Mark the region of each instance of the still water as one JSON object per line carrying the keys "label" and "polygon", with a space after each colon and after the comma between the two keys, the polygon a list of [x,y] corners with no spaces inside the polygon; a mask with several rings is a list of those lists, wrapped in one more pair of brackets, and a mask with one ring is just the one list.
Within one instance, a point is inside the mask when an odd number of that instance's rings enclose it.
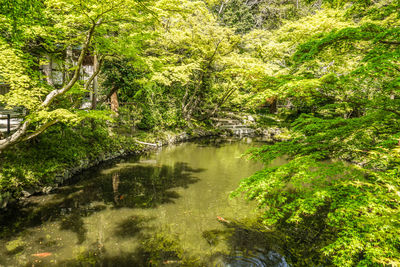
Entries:
{"label": "still water", "polygon": [[117,160],[86,171],[72,180],[70,184],[59,188],[49,195],[31,197],[28,203],[11,212],[3,213],[0,217],[0,266],[180,266],[288,266],[285,260],[261,232],[248,227],[241,223],[254,220],[256,211],[253,203],[249,203],[241,198],[230,199],[228,194],[238,186],[241,179],[250,175],[262,168],[261,164],[244,159],[240,156],[248,149],[261,144],[250,139],[235,140],[208,139],[163,148],[140,157],[131,157]]}

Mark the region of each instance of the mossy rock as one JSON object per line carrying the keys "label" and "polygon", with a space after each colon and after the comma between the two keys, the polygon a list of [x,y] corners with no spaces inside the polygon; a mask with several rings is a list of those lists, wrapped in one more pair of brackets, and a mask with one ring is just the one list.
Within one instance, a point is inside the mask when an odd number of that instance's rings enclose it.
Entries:
{"label": "mossy rock", "polygon": [[19,237],[20,238],[7,242],[7,244],[5,246],[8,253],[11,254],[15,254],[23,250],[26,243]]}

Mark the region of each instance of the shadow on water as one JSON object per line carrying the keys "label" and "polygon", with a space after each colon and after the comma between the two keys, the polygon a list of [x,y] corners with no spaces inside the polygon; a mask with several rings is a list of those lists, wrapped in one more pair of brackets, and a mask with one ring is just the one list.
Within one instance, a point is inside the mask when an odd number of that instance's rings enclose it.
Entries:
{"label": "shadow on water", "polygon": [[[52,266],[68,267],[83,266],[100,266],[104,267],[111,266],[109,267],[116,266],[120,267],[129,266],[153,266],[149,250],[145,248],[145,241],[151,237],[147,234],[144,233],[150,230],[155,230],[147,225],[156,218],[136,215],[129,217],[122,221],[116,226],[114,234],[121,239],[128,239],[133,237],[139,240],[141,245],[132,252],[120,252],[116,257],[115,255],[111,256],[107,254],[107,250],[100,240],[92,244],[90,248],[80,253],[73,259],[65,260],[51,265]],[[42,266],[48,266],[48,262],[36,262],[35,266],[39,267]],[[166,254],[168,251],[160,249],[157,253],[161,253]],[[169,257],[172,255],[170,251]]]}
{"label": "shadow on water", "polygon": [[221,242],[225,242],[228,247],[226,253],[216,253],[200,258],[192,257],[186,254],[183,246],[178,237],[173,235],[168,231],[159,231],[155,234],[148,234],[148,230],[156,230],[148,228],[148,223],[155,218],[149,218],[138,216],[133,216],[123,221],[117,226],[115,234],[122,238],[137,237],[141,244],[134,252],[128,253],[122,253],[117,256],[109,256],[104,249],[100,249],[97,244],[93,244],[94,249],[78,256],[77,259],[61,262],[56,266],[90,266],[85,264],[90,263],[94,266],[209,266],[232,267],[287,267],[291,266],[287,262],[279,246],[280,242],[280,237],[275,233],[271,231],[266,231],[252,224],[247,225],[247,222],[222,222],[225,228],[206,231],[202,233],[203,238],[209,243],[211,250]]}
{"label": "shadow on water", "polygon": [[190,168],[187,163],[180,162],[176,163],[172,166],[163,165],[159,166],[149,160],[144,163],[126,163],[118,164],[113,168],[102,172],[93,179],[84,184],[83,192],[81,202],[85,203],[97,201],[102,201],[107,204],[111,204],[116,208],[128,207],[129,208],[154,208],[161,204],[169,203],[173,203],[180,195],[172,190],[179,187],[186,188],[191,184],[195,183],[199,180],[192,175],[203,170]]}
{"label": "shadow on water", "polygon": [[227,243],[228,247],[227,253],[219,253],[212,255],[208,261],[212,263],[211,266],[220,266],[239,267],[243,266],[262,267],[288,267],[290,266],[283,255],[285,254],[280,245],[280,235],[276,232],[267,230],[260,225],[255,225],[254,223],[234,221],[229,221],[222,218],[220,221],[224,226],[223,230],[217,229],[206,231],[202,233],[203,238],[209,243],[210,247],[216,246],[221,242]]}
{"label": "shadow on water", "polygon": [[[112,267],[116,266],[120,267],[143,266],[196,266],[187,260],[185,262],[180,259],[183,254],[183,249],[180,245],[177,237],[169,233],[162,231],[154,232],[156,229],[149,227],[149,223],[155,219],[155,217],[142,216],[138,215],[134,215],[129,217],[122,221],[116,226],[114,234],[121,239],[137,238],[139,246],[134,251],[126,252],[121,252],[116,255],[109,255],[106,247],[99,240],[90,245],[87,249],[81,252],[73,259],[64,260],[51,263],[45,259],[33,262],[29,262],[26,266],[44,267],[47,266],[71,267],[80,266],[93,266]],[[152,235],[149,231],[153,231]]]}
{"label": "shadow on water", "polygon": [[[154,208],[161,204],[172,203],[181,196],[173,188],[186,188],[191,184],[196,183],[199,179],[194,176],[196,173],[204,171],[204,169],[193,169],[185,162],[178,162],[171,166],[154,164],[153,162],[139,162],[135,159],[131,162],[123,160],[110,166],[106,169],[102,166],[85,171],[76,178],[81,181],[75,184],[61,187],[48,196],[33,197],[29,202],[11,207],[7,211],[0,213],[0,242],[6,243],[13,239],[22,237],[29,233],[30,229],[41,226],[48,222],[59,223],[60,230],[69,230],[76,234],[79,245],[86,240],[87,230],[84,223],[84,218],[106,209],[135,208]],[[121,236],[129,235],[134,236],[139,234],[147,220],[152,218],[131,217],[118,225],[115,234]],[[1,254],[11,255],[20,253],[21,249],[8,251],[0,247],[0,266],[7,263]],[[121,255],[121,261],[127,260],[133,255]],[[110,259],[110,262],[118,262],[118,259]],[[48,251],[53,249],[49,246]]]}
{"label": "shadow on water", "polygon": [[[279,247],[279,238],[272,233],[245,223],[233,221],[219,221],[224,225],[204,232],[198,231],[199,238],[203,237],[205,247],[210,246],[210,250],[203,251],[201,256],[188,253],[184,240],[168,227],[179,227],[167,225],[159,225],[153,209],[163,204],[174,203],[181,197],[179,188],[187,188],[200,180],[196,177],[206,169],[192,168],[188,163],[179,161],[171,165],[161,164],[155,160],[142,158],[126,158],[91,169],[72,179],[68,185],[59,188],[51,195],[34,197],[24,205],[10,208],[7,212],[0,214],[0,266],[136,266],[260,266],[283,267],[288,266]],[[74,238],[68,243],[57,243],[54,236],[47,238],[48,228],[41,231],[36,229],[42,227],[70,231]],[[196,141],[197,146],[222,147],[228,142],[234,142],[238,140],[208,139]],[[57,257],[64,251],[63,246],[76,246],[76,250],[70,249],[71,254],[61,258]],[[13,257],[21,254],[27,255],[22,264],[12,262]],[[48,258],[36,258],[31,255],[44,251],[52,254]],[[227,150],[229,160],[232,156],[232,150]],[[216,170],[221,171],[220,165],[216,164]],[[216,248],[227,247],[223,251]],[[104,217],[104,221],[95,221]],[[214,192],[215,186],[209,190]],[[111,216],[119,217],[110,219]],[[204,165],[211,169],[210,165]]]}
{"label": "shadow on water", "polygon": [[210,247],[217,246],[219,242],[225,241],[228,245],[228,253],[212,255],[209,260],[213,266],[246,267],[244,266],[263,267],[315,266],[334,266],[325,255],[320,250],[325,246],[334,238],[333,230],[322,226],[322,221],[326,216],[327,210],[322,207],[317,212],[318,216],[303,216],[302,221],[294,226],[286,222],[286,218],[281,219],[272,230],[267,228],[261,223],[250,221],[244,221],[227,220],[222,218],[218,219],[220,223],[224,225],[223,230],[215,229],[203,232],[202,237],[209,243]]}
{"label": "shadow on water", "polygon": [[114,233],[117,237],[122,238],[142,237],[142,231],[145,230],[154,230],[154,228],[148,226],[150,221],[154,220],[156,218],[150,217],[146,217],[134,215],[124,220],[118,224]]}

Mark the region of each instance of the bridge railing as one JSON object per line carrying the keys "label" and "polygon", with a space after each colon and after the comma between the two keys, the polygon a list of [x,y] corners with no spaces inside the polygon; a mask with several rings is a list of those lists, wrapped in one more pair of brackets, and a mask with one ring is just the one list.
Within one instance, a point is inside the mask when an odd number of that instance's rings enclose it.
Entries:
{"label": "bridge railing", "polygon": [[[1,110],[0,113],[0,131],[2,132],[6,132],[8,136],[11,132],[11,131],[17,128],[22,120],[23,120],[24,114],[13,111],[9,111]],[[2,123],[2,121],[6,121],[6,124]]]}

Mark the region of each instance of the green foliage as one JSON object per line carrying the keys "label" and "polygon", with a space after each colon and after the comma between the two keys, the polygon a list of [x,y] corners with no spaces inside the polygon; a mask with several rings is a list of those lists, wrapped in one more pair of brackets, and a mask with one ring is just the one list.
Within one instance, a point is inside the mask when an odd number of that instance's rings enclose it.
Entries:
{"label": "green foliage", "polygon": [[145,109],[142,114],[143,117],[142,118],[138,125],[138,128],[144,130],[150,130],[154,128],[156,123],[156,122],[151,111],[149,109]]}
{"label": "green foliage", "polygon": [[26,68],[26,61],[19,56],[21,52],[13,48],[0,38],[0,83],[6,84],[10,87],[10,91],[6,96],[0,95],[0,103],[5,103],[9,107],[13,107],[17,106],[21,107],[25,107],[32,110],[40,104],[38,97],[42,95],[45,89],[40,87],[29,75],[29,69]]}
{"label": "green foliage", "polygon": [[20,237],[16,239],[8,242],[5,247],[6,247],[6,249],[9,253],[14,254],[22,250],[23,248],[26,244],[27,243],[23,241],[21,237]]}
{"label": "green foliage", "polygon": [[[75,124],[86,117],[84,113],[78,112],[74,109],[80,105],[89,86],[84,86],[83,82],[78,81],[84,60],[88,60],[87,52],[107,53],[111,55],[120,54],[129,55],[123,52],[122,46],[131,43],[128,50],[132,54],[140,45],[139,39],[144,36],[133,35],[134,31],[151,21],[149,13],[143,3],[132,0],[104,1],[91,0],[83,2],[79,1],[48,0],[44,1],[23,1],[3,1],[0,10],[0,46],[1,50],[0,73],[0,83],[7,85],[11,90],[5,95],[0,97],[0,103],[8,109],[19,108],[25,110],[28,115],[24,119],[24,125],[30,127],[28,132],[23,128],[20,132],[16,132],[10,140],[0,140],[2,150],[18,141],[30,138],[29,134],[40,134],[48,127],[58,122]],[[63,85],[54,85],[49,76],[45,81],[40,66],[43,62],[43,58],[52,58],[63,71]],[[79,59],[74,51],[83,54]],[[136,23],[140,18],[144,23]],[[12,30],[11,36],[6,33]],[[116,21],[124,22],[116,25]]]}
{"label": "green foliage", "polygon": [[321,252],[326,256],[337,266],[352,266],[356,264],[366,265],[375,264],[394,265],[399,264],[399,226],[398,222],[399,206],[399,194],[398,169],[385,173],[370,172],[338,162],[320,162],[318,156],[305,156],[297,157],[289,163],[275,168],[268,168],[243,181],[236,192],[246,192],[248,198],[256,200],[260,208],[265,208],[264,221],[267,225],[275,224],[282,225],[287,224],[301,228],[303,223],[307,223],[307,218],[311,216],[321,217],[321,222],[316,225],[304,225],[314,237],[314,242],[321,235],[329,236],[330,240],[320,240],[321,244],[307,244],[308,240],[302,240],[315,253]]}
{"label": "green foliage", "polygon": [[251,11],[250,7],[246,5],[243,1],[238,0],[234,0],[229,2],[228,6],[225,8],[221,18],[222,23],[228,26],[235,28],[237,33],[245,33],[251,30],[254,26],[255,20]]}
{"label": "green foliage", "polygon": [[[399,215],[400,208],[399,159],[399,83],[399,62],[398,1],[355,1],[350,9],[346,1],[335,1],[332,5],[347,8],[345,12],[335,11],[335,23],[328,22],[325,10],[324,20],[313,35],[302,34],[302,27],[289,22],[274,33],[280,38],[266,34],[264,38],[274,38],[249,47],[251,52],[269,62],[286,56],[270,75],[256,83],[256,95],[252,96],[253,100],[261,102],[271,98],[278,99],[282,106],[277,115],[291,122],[290,140],[252,150],[250,156],[267,164],[265,169],[244,180],[234,195],[243,193],[250,199],[257,201],[259,208],[264,211],[263,220],[266,225],[272,226],[286,234],[286,243],[295,244],[292,251],[299,265],[316,265],[329,263],[338,266],[396,266],[400,264]],[[310,27],[323,17],[318,14],[302,19],[302,23]],[[267,166],[280,156],[289,159],[289,163],[276,167]],[[355,21],[347,21],[349,17],[358,19]],[[296,116],[284,116],[289,113]]]}
{"label": "green foliage", "polygon": [[18,42],[24,29],[20,29],[21,25],[33,25],[40,21],[41,19],[43,8],[43,2],[39,0],[0,0],[0,15],[3,23],[2,27],[1,27],[3,31],[8,27],[9,32],[2,32],[1,34],[2,36]]}
{"label": "green foliage", "polygon": [[146,71],[147,66],[140,60],[142,59],[135,57],[137,58],[124,58],[122,59],[114,58],[110,60],[106,60],[102,67],[102,75],[105,77],[102,83],[102,87],[107,90],[103,93],[107,94],[111,90],[118,88],[119,97],[121,101],[126,102],[131,102],[137,100],[140,96],[142,92],[144,86],[143,82],[148,74]]}
{"label": "green foliage", "polygon": [[208,4],[219,19],[222,24],[235,29],[237,33],[243,34],[255,29],[265,29],[269,30],[278,28],[283,24],[285,20],[294,20],[307,15],[311,14],[320,7],[321,3],[322,2],[313,0],[308,1],[296,0],[289,1],[285,0],[275,0],[245,1],[220,1],[206,0]]}
{"label": "green foliage", "polygon": [[303,62],[312,59],[316,54],[327,46],[332,45],[338,42],[345,41],[351,41],[370,40],[382,32],[382,28],[376,25],[372,24],[367,24],[357,28],[347,28],[337,31],[333,31],[322,38],[320,37],[316,40],[312,40],[299,46],[298,49],[294,55],[293,58],[295,62]]}

